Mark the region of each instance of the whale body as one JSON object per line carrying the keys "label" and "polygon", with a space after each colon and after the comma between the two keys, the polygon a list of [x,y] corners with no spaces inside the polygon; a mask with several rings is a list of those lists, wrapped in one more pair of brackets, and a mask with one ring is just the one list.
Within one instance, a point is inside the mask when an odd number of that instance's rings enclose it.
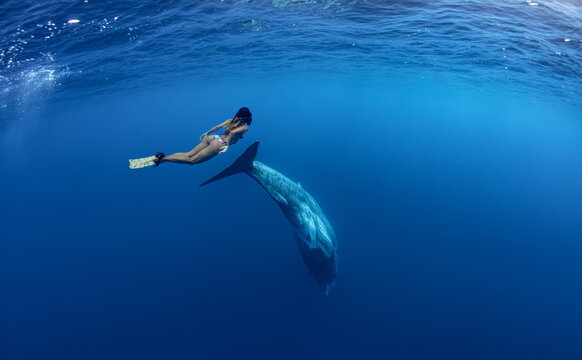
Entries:
{"label": "whale body", "polygon": [[260,162],[254,160],[257,153],[259,142],[257,141],[247,148],[243,154],[230,166],[214,177],[204,182],[201,186],[238,173],[245,173],[259,183],[279,206],[292,228],[293,235],[301,255],[311,275],[318,283],[323,292],[327,295],[330,288],[334,285],[338,266],[337,257],[337,241],[332,227],[314,198],[298,184],[272,168]]}

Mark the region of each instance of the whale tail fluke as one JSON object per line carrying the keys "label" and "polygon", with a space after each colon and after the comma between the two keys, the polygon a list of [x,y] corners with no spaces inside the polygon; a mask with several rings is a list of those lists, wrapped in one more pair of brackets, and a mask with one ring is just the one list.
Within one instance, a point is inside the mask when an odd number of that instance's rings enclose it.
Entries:
{"label": "whale tail fluke", "polygon": [[231,165],[215,176],[210,179],[199,185],[200,187],[212,182],[219,180],[232,175],[250,170],[253,166],[253,162],[256,156],[258,148],[259,141],[257,141],[249,146],[241,156]]}

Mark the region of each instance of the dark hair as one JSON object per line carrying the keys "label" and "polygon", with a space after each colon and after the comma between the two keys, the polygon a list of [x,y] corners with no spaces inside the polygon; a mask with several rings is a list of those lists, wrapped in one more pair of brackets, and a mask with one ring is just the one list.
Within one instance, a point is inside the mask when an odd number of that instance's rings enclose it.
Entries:
{"label": "dark hair", "polygon": [[240,126],[244,123],[248,124],[249,126],[252,122],[252,115],[250,111],[247,107],[241,107],[237,112],[228,126],[226,130],[231,131],[236,128]]}
{"label": "dark hair", "polygon": [[248,108],[247,107],[243,107],[238,110],[233,119],[236,118],[237,118],[249,125],[252,123],[252,114]]}

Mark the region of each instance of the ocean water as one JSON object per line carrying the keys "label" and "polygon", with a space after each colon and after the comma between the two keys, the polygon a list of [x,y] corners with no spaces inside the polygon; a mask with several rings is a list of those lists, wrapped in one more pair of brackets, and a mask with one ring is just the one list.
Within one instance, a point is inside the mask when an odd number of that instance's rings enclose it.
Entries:
{"label": "ocean water", "polygon": [[[3,1],[0,11],[0,359],[579,359],[582,355],[582,5],[579,1],[344,1],[340,0],[172,1]],[[261,141],[257,159],[298,182],[314,196],[334,228],[338,240],[339,268],[335,285],[325,297],[303,263],[285,217],[263,189],[245,175],[237,175],[199,189],[198,185],[232,163],[252,141]],[[131,171],[126,159],[192,149],[202,132],[232,116],[240,106],[249,106],[255,120],[244,139],[211,161],[193,166],[171,164]]]}

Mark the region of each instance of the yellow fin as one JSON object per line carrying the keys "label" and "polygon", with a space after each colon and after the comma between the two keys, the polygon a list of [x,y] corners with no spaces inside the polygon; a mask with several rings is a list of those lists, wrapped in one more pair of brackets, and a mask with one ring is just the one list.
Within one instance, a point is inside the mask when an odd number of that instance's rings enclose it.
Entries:
{"label": "yellow fin", "polygon": [[157,157],[153,156],[148,156],[150,157],[146,157],[137,159],[129,159],[129,168],[132,169],[136,169],[148,167],[157,165],[156,164]]}

